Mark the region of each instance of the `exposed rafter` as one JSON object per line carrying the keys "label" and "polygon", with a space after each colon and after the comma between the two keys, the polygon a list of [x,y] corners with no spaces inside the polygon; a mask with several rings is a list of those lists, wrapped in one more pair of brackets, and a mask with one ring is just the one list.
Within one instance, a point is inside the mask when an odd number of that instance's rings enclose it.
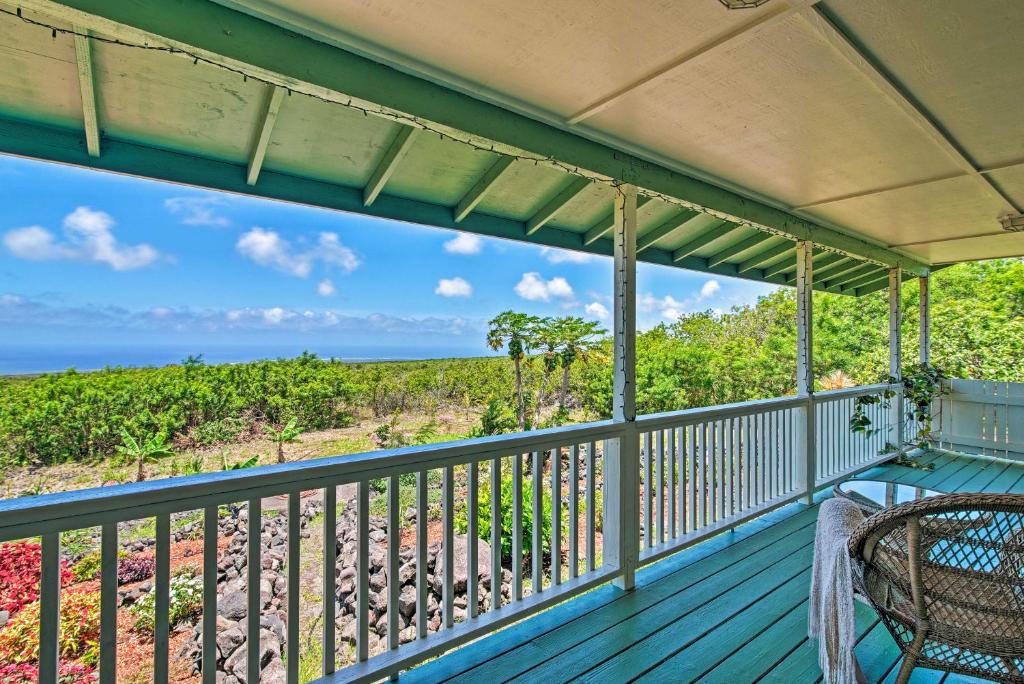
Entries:
{"label": "exposed rafter", "polygon": [[[614,215],[610,212],[599,220],[589,229],[583,234],[583,244],[588,245],[592,244],[612,230],[614,223]],[[637,201],[637,209],[641,208],[651,200],[646,196],[638,196]]]}
{"label": "exposed rafter", "polygon": [[748,237],[731,246],[724,248],[715,254],[708,257],[708,262],[709,266],[715,266],[724,263],[733,257],[743,252],[764,242],[772,237],[770,233],[756,232],[755,234]]}
{"label": "exposed rafter", "polygon": [[553,198],[534,214],[527,222],[526,234],[530,236],[554,218],[556,214],[584,190],[591,185],[591,181],[585,178],[574,178]]}
{"label": "exposed rafter", "polygon": [[744,223],[907,270],[924,275],[929,267],[912,257],[824,225],[810,217],[798,216],[769,202],[702,180],[691,172],[674,169],[580,135],[370,59],[209,0],[178,0],[174,3],[152,0],[115,3],[104,0],[19,0],[20,6],[118,39],[172,47],[298,92],[341,102],[373,103],[373,115],[425,126],[493,148],[497,153],[518,151],[539,155],[543,164],[573,168],[597,178],[614,178],[636,184],[640,189],[663,195],[671,202],[708,211],[734,223]]}
{"label": "exposed rafter", "polygon": [[515,160],[511,157],[501,156],[496,160],[458,203],[454,211],[454,218],[456,222],[461,222],[469,215],[503,174],[508,170]]}
{"label": "exposed rafter", "polygon": [[880,268],[877,264],[863,264],[843,275],[828,281],[823,281],[822,284],[828,291],[838,292],[846,288],[849,284],[859,280],[865,276],[878,272]]}
{"label": "exposed rafter", "polygon": [[790,269],[795,269],[795,258],[793,259],[784,259],[777,263],[766,267],[762,270],[762,274],[766,278],[772,277],[780,274]]}
{"label": "exposed rafter", "polygon": [[1018,212],[1022,211],[1021,207],[1007,194],[972,161],[957,140],[937,122],[936,118],[908,91],[891,76],[877,60],[865,53],[849,35],[818,6],[802,9],[800,13],[832,47],[898,107],[939,147],[967,174],[976,178],[986,192],[999,200],[1008,208]]}
{"label": "exposed rafter", "polygon": [[266,152],[282,103],[285,92],[283,88],[271,85],[267,104],[256,140],[251,151],[247,174],[247,184],[251,186],[256,184],[264,161]]}
{"label": "exposed rafter", "polygon": [[788,5],[778,4],[771,7],[751,20],[732,29],[708,42],[699,45],[590,104],[566,119],[568,124],[575,125],[607,109],[629,94],[641,88],[648,87],[670,75],[685,64],[735,42],[739,37],[746,37],[770,26],[817,0],[792,0]]}
{"label": "exposed rafter", "polygon": [[88,34],[88,29],[79,26],[75,26],[74,42],[83,113],[83,121],[88,153],[94,157],[100,156],[100,135],[91,43],[89,39],[82,34]]}
{"label": "exposed rafter", "polygon": [[719,238],[727,234],[737,226],[725,221],[718,221],[700,231],[699,233],[693,236],[685,243],[674,250],[672,254],[673,260],[678,262],[684,258],[689,256],[702,247]]}
{"label": "exposed rafter", "polygon": [[833,280],[844,274],[857,268],[864,263],[851,258],[845,258],[827,267],[821,269],[819,273],[815,273],[815,278],[822,281]]}
{"label": "exposed rafter", "polygon": [[[814,255],[813,260],[813,275],[816,285],[821,283],[820,271],[830,266],[848,258],[843,254],[822,251]],[[796,263],[788,263],[784,268],[771,270],[774,273],[785,273],[785,283],[791,285],[795,283],[796,279]]]}
{"label": "exposed rafter", "polygon": [[698,215],[698,212],[691,210],[683,210],[660,225],[648,231],[637,239],[637,251],[641,252],[646,249],[653,246],[659,241],[683,226],[688,221]]}
{"label": "exposed rafter", "polygon": [[795,245],[791,241],[783,239],[781,242],[762,251],[742,262],[737,267],[737,273],[743,273],[752,270],[792,250],[795,250]]}
{"label": "exposed rafter", "polygon": [[364,189],[364,206],[369,206],[375,201],[397,168],[399,164],[409,151],[419,129],[410,126],[401,125],[388,148],[371,175]]}
{"label": "exposed rafter", "polygon": [[858,288],[870,286],[879,280],[888,278],[888,270],[884,269],[873,271],[853,280],[848,281],[841,286],[840,292],[848,294],[854,293]]}

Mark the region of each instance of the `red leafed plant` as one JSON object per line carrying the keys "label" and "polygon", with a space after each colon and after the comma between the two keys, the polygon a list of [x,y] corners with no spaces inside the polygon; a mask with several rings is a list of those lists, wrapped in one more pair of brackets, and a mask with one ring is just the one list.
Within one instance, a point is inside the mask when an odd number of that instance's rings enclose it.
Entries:
{"label": "red leafed plant", "polygon": [[[35,684],[39,679],[37,666],[25,663],[20,664],[12,664],[0,665],[0,684]],[[94,669],[85,665],[74,663],[61,663],[58,675],[58,683],[63,684],[77,684],[81,682],[92,682]]]}
{"label": "red leafed plant", "polygon": [[[41,544],[25,541],[0,544],[0,610],[8,611],[12,616],[24,606],[39,599],[41,563]],[[68,569],[66,561],[61,561],[61,585],[65,586],[71,581],[72,575]]]}
{"label": "red leafed plant", "polygon": [[[60,611],[59,652],[65,658],[79,660],[83,665],[93,666],[98,658],[100,623],[100,591],[77,591],[73,590],[62,593]],[[38,662],[40,649],[39,636],[40,603],[34,602],[25,606],[0,632],[0,663],[25,663],[34,664]]]}

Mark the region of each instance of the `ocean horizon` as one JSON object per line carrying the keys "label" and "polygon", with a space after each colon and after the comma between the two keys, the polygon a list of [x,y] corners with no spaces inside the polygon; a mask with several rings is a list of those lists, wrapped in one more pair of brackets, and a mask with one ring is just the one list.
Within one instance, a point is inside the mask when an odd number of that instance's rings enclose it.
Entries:
{"label": "ocean horizon", "polygon": [[442,347],[420,347],[316,344],[312,345],[275,343],[251,345],[191,345],[185,344],[163,345],[93,345],[75,347],[65,346],[0,346],[0,376],[31,375],[62,372],[71,369],[82,372],[99,370],[110,367],[161,367],[180,363],[190,356],[202,356],[204,362],[210,365],[247,362],[266,359],[293,358],[307,351],[325,359],[335,358],[349,363],[424,360],[446,358],[477,357],[487,355],[487,351],[476,348]]}

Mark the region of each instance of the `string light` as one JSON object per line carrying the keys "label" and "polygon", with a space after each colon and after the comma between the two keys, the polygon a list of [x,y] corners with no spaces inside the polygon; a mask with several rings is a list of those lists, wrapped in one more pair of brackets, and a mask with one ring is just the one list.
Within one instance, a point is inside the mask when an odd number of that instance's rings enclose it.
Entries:
{"label": "string light", "polygon": [[[552,156],[532,153],[518,153],[505,150],[496,150],[493,143],[483,145],[468,138],[460,138],[427,120],[392,109],[358,104],[350,96],[344,102],[314,93],[298,91],[262,76],[202,55],[189,49],[168,45],[158,45],[130,42],[115,38],[109,38],[59,26],[24,16],[19,6],[14,12],[0,7],[0,13],[15,17],[26,24],[49,30],[55,40],[58,34],[72,36],[119,47],[159,52],[191,58],[193,65],[204,64],[240,76],[245,83],[250,79],[271,87],[283,87],[290,97],[293,92],[321,102],[361,112],[366,118],[372,114],[437,134],[440,140],[456,142],[477,151],[509,157],[517,161],[531,162],[535,165],[545,164],[557,168],[566,173],[611,187],[618,194],[622,194],[620,187],[625,182],[596,173],[583,171],[579,167],[562,161]],[[691,210],[703,213],[733,223],[792,240],[793,236],[767,225],[738,221],[736,217],[664,193],[643,188],[640,194]],[[819,246],[824,250],[852,256],[828,247]],[[886,265],[879,261],[865,259],[864,261]]]}

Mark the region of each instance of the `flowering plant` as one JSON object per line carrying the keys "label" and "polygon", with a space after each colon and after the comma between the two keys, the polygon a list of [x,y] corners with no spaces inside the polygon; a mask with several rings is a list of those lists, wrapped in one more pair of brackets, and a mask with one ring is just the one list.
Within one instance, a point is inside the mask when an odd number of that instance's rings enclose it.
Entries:
{"label": "flowering plant", "polygon": [[[39,592],[41,564],[41,544],[24,541],[0,544],[0,610],[9,611],[13,616],[26,605],[38,600]],[[61,562],[61,585],[68,584],[73,576],[67,567],[67,562]]]}
{"label": "flowering plant", "polygon": [[[61,598],[59,651],[63,657],[80,658],[85,665],[94,665],[97,659],[100,624],[100,592],[69,591],[62,594]],[[8,664],[36,663],[39,658],[39,637],[40,603],[37,601],[24,606],[0,632],[0,662]]]}

